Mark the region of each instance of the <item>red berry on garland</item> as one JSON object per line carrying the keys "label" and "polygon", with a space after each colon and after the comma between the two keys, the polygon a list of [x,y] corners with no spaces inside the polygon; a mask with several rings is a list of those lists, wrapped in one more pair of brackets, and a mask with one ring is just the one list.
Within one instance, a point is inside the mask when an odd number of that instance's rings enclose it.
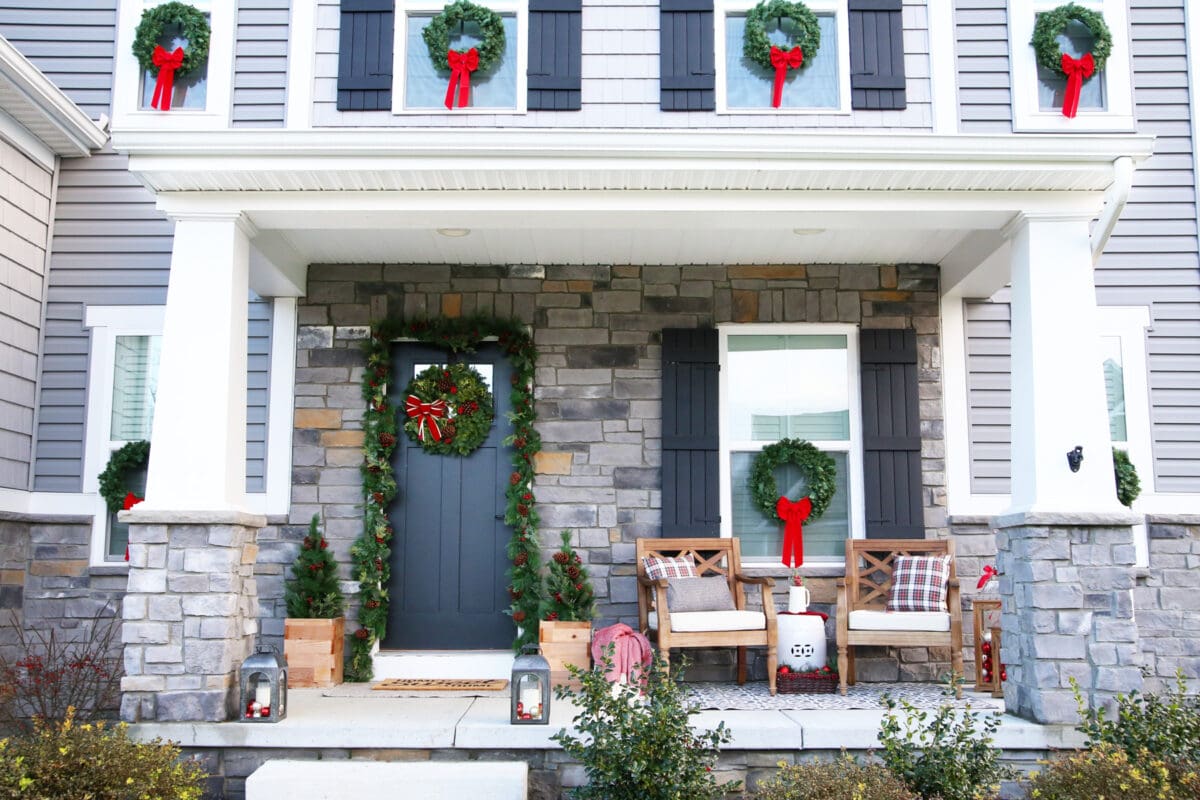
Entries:
{"label": "red berry on garland", "polygon": [[375,370],[375,376],[381,379],[388,377],[388,368],[385,366],[378,366]]}
{"label": "red berry on garland", "polygon": [[547,616],[547,621],[556,621],[559,616],[557,612],[550,612]]}
{"label": "red berry on garland", "polygon": [[562,597],[561,593],[556,592],[554,596],[555,600],[558,602],[562,602]]}
{"label": "red berry on garland", "polygon": [[376,543],[382,544],[385,543],[385,538],[381,536],[376,536],[375,539]]}
{"label": "red berry on garland", "polygon": [[382,571],[383,567],[383,563],[381,558],[377,558],[374,560],[374,564],[377,571]]}
{"label": "red berry on garland", "polygon": [[523,494],[522,499],[526,501],[531,501],[533,500],[533,496],[531,493],[527,492]]}
{"label": "red berry on garland", "polygon": [[514,440],[513,444],[516,448],[520,449],[525,447],[526,443],[526,439],[518,437]]}
{"label": "red berry on garland", "polygon": [[452,394],[457,394],[458,390],[457,386],[452,385],[448,391]]}
{"label": "red berry on garland", "polygon": [[320,543],[320,549],[324,550],[328,548],[328,543],[326,540],[322,539]]}
{"label": "red berry on garland", "polygon": [[576,591],[582,591],[583,589],[583,585],[581,584],[575,584],[575,587],[574,587]]}

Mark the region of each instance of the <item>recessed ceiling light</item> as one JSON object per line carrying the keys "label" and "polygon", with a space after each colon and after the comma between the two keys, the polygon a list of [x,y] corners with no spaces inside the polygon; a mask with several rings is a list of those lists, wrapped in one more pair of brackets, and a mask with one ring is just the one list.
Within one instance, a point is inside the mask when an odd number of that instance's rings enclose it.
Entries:
{"label": "recessed ceiling light", "polygon": [[794,235],[801,236],[808,236],[817,235],[825,232],[825,229],[817,228],[794,228],[792,231]]}
{"label": "recessed ceiling light", "polygon": [[471,231],[465,228],[436,228],[437,233],[443,236],[451,238],[460,238],[469,235]]}

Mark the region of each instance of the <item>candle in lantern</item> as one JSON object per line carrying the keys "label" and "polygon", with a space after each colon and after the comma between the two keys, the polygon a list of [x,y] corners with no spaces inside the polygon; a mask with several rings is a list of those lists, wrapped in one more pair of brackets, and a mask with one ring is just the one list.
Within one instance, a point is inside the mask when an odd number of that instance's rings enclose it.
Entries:
{"label": "candle in lantern", "polygon": [[271,706],[271,694],[270,685],[264,680],[260,680],[257,684],[255,690],[255,701],[261,706]]}
{"label": "candle in lantern", "polygon": [[520,696],[520,704],[526,712],[532,716],[541,717],[541,695],[540,688],[535,682],[532,686],[526,685],[522,685]]}

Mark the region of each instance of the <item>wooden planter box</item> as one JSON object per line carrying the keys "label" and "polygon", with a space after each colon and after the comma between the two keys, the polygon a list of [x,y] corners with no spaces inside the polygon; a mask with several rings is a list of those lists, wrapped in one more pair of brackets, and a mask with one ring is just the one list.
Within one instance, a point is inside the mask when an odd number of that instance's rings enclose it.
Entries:
{"label": "wooden planter box", "polygon": [[344,617],[333,619],[307,619],[285,618],[284,652],[288,665],[288,688],[326,687],[342,683],[343,679],[344,644]]}
{"label": "wooden planter box", "polygon": [[542,654],[550,664],[552,686],[563,685],[579,688],[580,682],[571,678],[565,666],[571,664],[585,670],[591,668],[591,657],[590,653],[592,626],[591,622],[578,622],[546,621],[542,620],[539,625],[539,645]]}

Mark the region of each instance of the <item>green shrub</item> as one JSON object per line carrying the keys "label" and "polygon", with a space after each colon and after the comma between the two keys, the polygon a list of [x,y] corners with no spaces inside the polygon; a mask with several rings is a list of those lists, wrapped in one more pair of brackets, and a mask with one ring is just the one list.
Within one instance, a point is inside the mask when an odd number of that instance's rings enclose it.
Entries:
{"label": "green shrub", "polygon": [[0,800],[200,800],[205,776],[194,763],[179,761],[179,749],[158,739],[148,744],[131,741],[123,724],[108,728],[102,723],[76,723],[72,709],[61,722],[36,721],[32,734],[0,741]]}
{"label": "green shrub", "polygon": [[[908,788],[923,798],[942,800],[977,800],[994,796],[1002,780],[1013,776],[1013,770],[1000,762],[1001,751],[992,746],[994,735],[1000,724],[1000,714],[973,712],[969,703],[962,709],[957,709],[946,700],[932,713],[916,708],[906,700],[896,701],[889,696],[884,696],[888,711],[882,722],[879,737],[884,747],[882,758],[889,770],[903,781]],[[953,685],[947,687],[947,697],[953,696]]]}
{"label": "green shrub", "polygon": [[917,796],[908,789],[903,782],[882,765],[864,764],[844,753],[839,759],[829,763],[814,762],[797,765],[787,765],[781,762],[779,772],[771,778],[760,783],[754,796],[755,800],[918,800]]}
{"label": "green shrub", "polygon": [[1087,747],[1093,748],[1103,744],[1113,745],[1135,759],[1143,752],[1172,764],[1200,766],[1200,697],[1186,695],[1187,683],[1181,672],[1177,673],[1175,687],[1161,695],[1135,692],[1117,696],[1116,718],[1110,718],[1105,708],[1089,708],[1076,681],[1070,681],[1082,720],[1078,728],[1087,738]]}
{"label": "green shrub", "polygon": [[1121,748],[1108,743],[1100,743],[1093,749],[1062,757],[1048,763],[1045,769],[1034,776],[1031,782],[1031,797],[1040,800],[1183,800],[1200,798],[1200,777],[1194,769],[1180,769],[1144,750],[1132,756]]}
{"label": "green shrub", "polygon": [[573,723],[581,737],[562,729],[551,737],[569,755],[583,764],[588,777],[588,785],[573,790],[575,800],[702,800],[721,797],[727,791],[739,788],[733,784],[719,785],[712,771],[717,761],[719,746],[731,741],[731,734],[722,721],[715,730],[699,733],[692,730],[690,721],[700,708],[685,701],[687,691],[656,654],[641,696],[634,687],[610,685],[605,676],[612,649],[602,664],[587,672],[569,665],[570,672],[583,683],[579,691],[560,686],[555,693],[559,699],[571,699],[581,708]]}

